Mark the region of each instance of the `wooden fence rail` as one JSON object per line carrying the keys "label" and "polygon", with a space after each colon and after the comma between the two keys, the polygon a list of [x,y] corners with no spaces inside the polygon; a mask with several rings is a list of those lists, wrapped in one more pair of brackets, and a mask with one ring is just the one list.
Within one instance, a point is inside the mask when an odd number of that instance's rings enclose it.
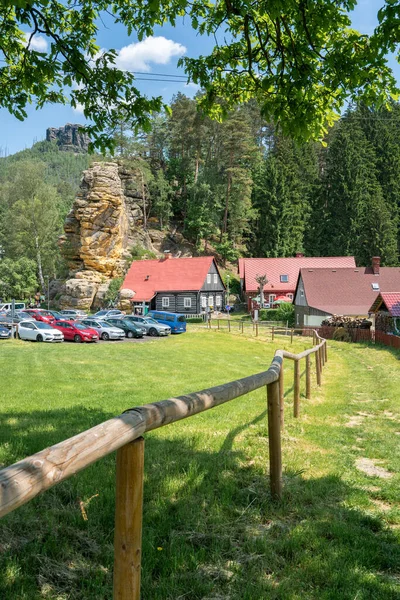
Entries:
{"label": "wooden fence rail", "polygon": [[[267,390],[269,453],[269,471],[271,495],[276,499],[280,499],[282,492],[281,432],[284,422],[283,361],[287,359],[295,361],[295,384],[294,415],[298,417],[300,408],[300,361],[306,358],[306,398],[311,396],[310,371],[310,356],[314,353],[321,370],[322,355],[326,358],[326,341],[314,331],[313,336],[313,347],[299,354],[277,350],[268,370],[248,377],[201,391],[129,409],[120,415],[64,441],[0,470],[0,518],[31,500],[38,495],[111,453],[117,450],[113,599],[118,600],[140,600],[141,547],[144,462],[144,433],[205,411],[266,386]],[[317,368],[317,381],[320,386],[320,376]]]}

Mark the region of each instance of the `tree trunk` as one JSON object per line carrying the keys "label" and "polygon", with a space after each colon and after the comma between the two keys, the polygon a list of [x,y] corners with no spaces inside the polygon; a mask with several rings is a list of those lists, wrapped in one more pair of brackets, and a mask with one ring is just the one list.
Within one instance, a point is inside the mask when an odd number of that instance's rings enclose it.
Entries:
{"label": "tree trunk", "polygon": [[41,257],[41,255],[38,237],[36,234],[35,239],[36,254],[37,260],[38,274],[40,285],[42,289],[43,294],[46,295],[46,287],[43,275]]}
{"label": "tree trunk", "polygon": [[147,213],[146,200],[146,196],[144,180],[143,172],[144,171],[140,170],[141,176],[142,191],[143,205],[143,217],[144,221],[143,223],[144,229],[147,229]]}
{"label": "tree trunk", "polygon": [[231,147],[230,151],[229,162],[229,166],[227,182],[226,198],[225,203],[225,207],[223,223],[223,233],[227,233],[228,216],[230,196],[232,184],[232,176],[231,171],[233,160],[233,150]]}
{"label": "tree trunk", "polygon": [[200,153],[198,149],[197,148],[195,163],[195,171],[194,180],[194,184],[196,184],[198,179],[199,169]]}

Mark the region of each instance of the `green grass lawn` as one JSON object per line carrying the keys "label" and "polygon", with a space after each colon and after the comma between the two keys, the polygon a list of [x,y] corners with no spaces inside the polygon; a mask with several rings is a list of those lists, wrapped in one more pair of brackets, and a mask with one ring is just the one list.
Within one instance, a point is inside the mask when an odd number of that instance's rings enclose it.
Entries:
{"label": "green grass lawn", "polygon": [[[400,599],[400,451],[400,354],[386,349],[329,342],[329,361],[323,373],[323,386],[317,390],[313,373],[313,400],[301,399],[301,417],[295,421],[292,416],[292,364],[285,362],[286,425],[283,437],[284,493],[282,503],[273,503],[269,495],[266,393],[263,389],[217,408],[146,435],[142,600],[261,600],[270,599],[367,600]],[[143,343],[80,345],[69,344],[53,345],[7,341],[0,344],[2,400],[0,407],[0,463],[5,466],[92,426],[130,407],[233,380],[266,369],[277,347],[301,351],[310,343],[304,338],[293,342],[279,335],[274,343],[245,334],[201,330],[194,327],[185,335]],[[115,456],[108,457],[0,520],[0,600],[111,600],[112,585]],[[370,476],[356,468],[359,459],[368,459],[391,477]],[[82,517],[81,502],[86,509],[87,521]]]}

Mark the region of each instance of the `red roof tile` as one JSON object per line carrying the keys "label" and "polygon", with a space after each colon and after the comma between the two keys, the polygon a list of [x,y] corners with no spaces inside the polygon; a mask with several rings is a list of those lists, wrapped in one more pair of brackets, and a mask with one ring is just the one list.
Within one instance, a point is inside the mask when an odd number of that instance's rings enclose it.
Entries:
{"label": "red roof tile", "polygon": [[[356,266],[354,257],[290,257],[286,258],[249,258],[241,259],[243,262],[245,284],[244,288],[246,292],[258,291],[258,285],[255,279],[257,275],[267,275],[268,282],[264,288],[265,292],[293,293],[296,287],[298,277],[300,269],[306,267],[310,268],[327,267],[337,268],[352,267]],[[280,280],[280,275],[288,275],[288,281],[285,283]],[[239,271],[241,266],[239,261]]]}
{"label": "red roof tile", "polygon": [[[301,277],[303,281],[305,296],[308,306],[312,307],[330,314],[357,316],[367,315],[381,290],[394,290],[400,292],[400,267],[381,267],[378,275],[373,274],[371,268],[360,267],[355,269],[346,268],[330,269],[301,269]],[[378,284],[379,288],[374,290],[372,286],[373,283]]]}
{"label": "red roof tile", "polygon": [[382,300],[383,301],[387,309],[393,317],[400,317],[400,292],[396,293],[390,292],[384,292],[380,293],[378,297],[374,303],[371,307],[371,311],[379,310]]}
{"label": "red roof tile", "polygon": [[141,302],[151,300],[157,292],[164,291],[162,292],[196,291],[200,290],[205,282],[207,274],[213,261],[213,256],[207,257],[181,258],[174,258],[155,260],[144,260],[132,262],[121,289],[129,289],[135,292],[133,302]]}

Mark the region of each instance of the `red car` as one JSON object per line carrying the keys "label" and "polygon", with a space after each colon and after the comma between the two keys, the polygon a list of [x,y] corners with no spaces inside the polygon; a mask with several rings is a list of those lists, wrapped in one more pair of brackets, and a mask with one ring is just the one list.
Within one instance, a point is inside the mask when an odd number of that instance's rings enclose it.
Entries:
{"label": "red car", "polygon": [[47,323],[52,323],[55,319],[53,315],[48,311],[43,309],[27,309],[23,311],[27,313],[31,316],[31,317],[38,321],[44,322]]}
{"label": "red car", "polygon": [[78,343],[81,342],[96,342],[99,340],[99,336],[96,330],[89,327],[81,323],[74,321],[54,321],[51,326],[60,331],[64,334],[64,340],[70,340]]}

